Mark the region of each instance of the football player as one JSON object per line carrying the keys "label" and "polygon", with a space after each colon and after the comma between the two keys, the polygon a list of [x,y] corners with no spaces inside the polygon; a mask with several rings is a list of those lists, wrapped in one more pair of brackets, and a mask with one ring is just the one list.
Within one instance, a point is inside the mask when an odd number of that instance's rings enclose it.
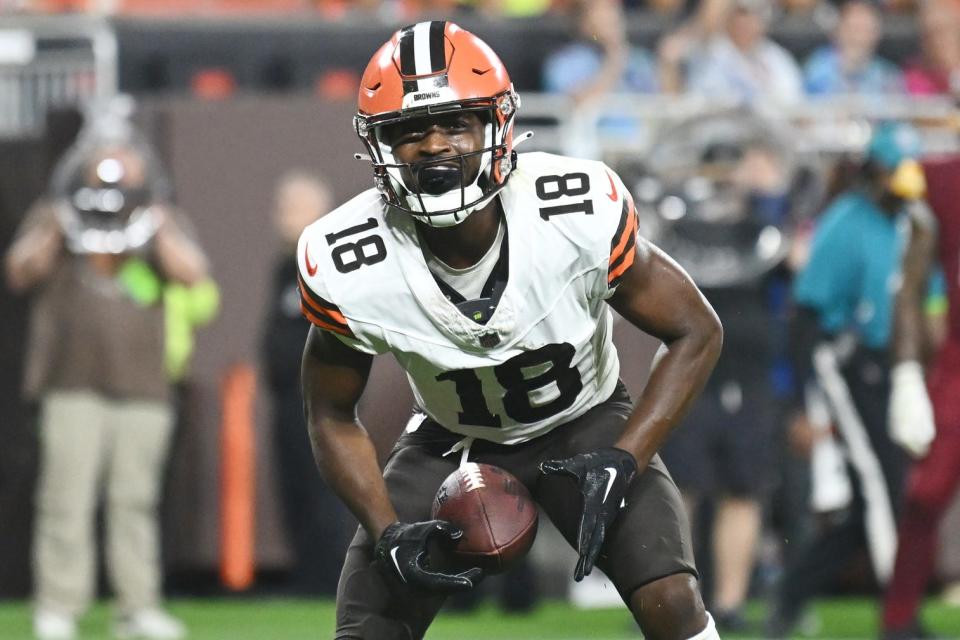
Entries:
{"label": "football player", "polygon": [[[375,185],[307,228],[299,241],[298,256],[302,311],[312,323],[303,358],[302,382],[309,431],[320,472],[362,523],[347,554],[338,592],[336,639],[421,639],[447,593],[472,588],[481,577],[481,569],[445,570],[430,562],[429,541],[453,543],[463,533],[447,522],[428,520],[433,495],[446,476],[466,460],[497,465],[518,476],[580,556],[573,574],[579,581],[597,565],[611,578],[648,639],[718,638],[701,599],[681,496],[656,452],[706,380],[720,352],[723,331],[715,314],[684,270],[638,235],[633,199],[618,176],[601,163],[539,153],[516,155],[512,122],[521,103],[499,58],[484,42],[451,22],[433,21],[402,28],[374,54],[362,78],[355,127],[372,160]],[[381,475],[372,441],[357,418],[356,406],[367,381],[373,356],[390,352],[407,372],[417,406]],[[612,341],[612,309],[664,343],[645,390],[634,405],[620,381],[618,355]]]}

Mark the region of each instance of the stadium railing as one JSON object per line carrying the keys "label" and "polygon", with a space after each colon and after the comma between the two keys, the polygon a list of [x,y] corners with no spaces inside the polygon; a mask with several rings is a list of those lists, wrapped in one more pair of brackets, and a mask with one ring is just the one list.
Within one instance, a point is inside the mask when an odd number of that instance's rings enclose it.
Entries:
{"label": "stadium railing", "polygon": [[885,96],[839,96],[806,100],[790,105],[767,103],[744,104],[736,101],[703,96],[631,95],[610,95],[592,105],[576,108],[571,100],[556,95],[524,93],[516,127],[518,131],[533,130],[536,142],[529,145],[541,149],[583,156],[606,157],[628,154],[635,156],[649,149],[663,130],[702,115],[738,109],[751,110],[757,115],[795,133],[793,140],[796,152],[832,155],[860,152],[869,140],[871,123],[890,120],[914,123],[923,139],[925,153],[944,153],[960,151],[960,111],[953,100],[947,97]]}

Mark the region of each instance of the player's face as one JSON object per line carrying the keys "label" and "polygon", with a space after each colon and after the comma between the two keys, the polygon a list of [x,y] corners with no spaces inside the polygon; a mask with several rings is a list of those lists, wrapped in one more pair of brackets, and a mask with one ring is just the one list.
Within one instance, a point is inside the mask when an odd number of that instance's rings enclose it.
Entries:
{"label": "player's face", "polygon": [[[382,140],[390,146],[397,162],[412,164],[412,168],[403,170],[403,179],[412,190],[435,194],[444,193],[463,184],[469,184],[475,179],[480,168],[481,156],[478,152],[484,148],[485,126],[481,117],[475,112],[466,111],[411,119],[385,127],[381,133]],[[459,157],[466,155],[461,161]]]}

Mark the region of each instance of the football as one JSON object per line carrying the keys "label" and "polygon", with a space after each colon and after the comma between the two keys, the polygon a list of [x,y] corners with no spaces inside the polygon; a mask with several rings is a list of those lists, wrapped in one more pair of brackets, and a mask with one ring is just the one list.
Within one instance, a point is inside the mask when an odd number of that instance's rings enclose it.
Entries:
{"label": "football", "polygon": [[432,506],[432,518],[448,521],[462,528],[463,534],[452,551],[456,563],[480,567],[490,574],[500,573],[529,551],[536,536],[539,512],[526,487],[515,476],[500,468],[489,464],[466,463],[447,477],[437,492]]}

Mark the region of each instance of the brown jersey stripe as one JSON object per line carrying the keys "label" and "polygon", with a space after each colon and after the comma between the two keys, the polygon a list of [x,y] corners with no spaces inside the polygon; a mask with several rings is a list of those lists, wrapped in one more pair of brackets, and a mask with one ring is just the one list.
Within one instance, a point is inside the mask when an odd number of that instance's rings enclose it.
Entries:
{"label": "brown jersey stripe", "polygon": [[631,224],[632,203],[628,197],[625,197],[623,201],[621,218],[616,232],[611,242],[611,250],[609,262],[612,265],[622,252],[625,245],[626,245],[629,234],[629,228]]}
{"label": "brown jersey stripe", "polygon": [[345,317],[341,313],[327,309],[321,308],[308,297],[304,295],[302,286],[300,289],[301,296],[301,305],[309,309],[315,316],[323,318],[328,322],[343,328],[349,330]]}
{"label": "brown jersey stripe", "polygon": [[628,195],[624,200],[623,209],[623,214],[620,227],[615,238],[609,260],[609,271],[614,270],[623,258],[635,245],[635,236],[637,232],[637,216],[631,199]]}
{"label": "brown jersey stripe", "polygon": [[616,257],[611,256],[612,261],[609,265],[608,269],[608,273],[616,270],[622,261],[628,256],[632,254],[636,244],[636,232],[637,228],[635,224],[630,224],[626,231],[626,243],[620,250]]}
{"label": "brown jersey stripe", "polygon": [[616,249],[616,255],[611,255],[611,260],[608,270],[608,285],[612,287],[617,285],[621,276],[633,263],[635,259],[636,236],[638,229],[638,218],[631,198],[627,194],[624,204],[628,214],[627,223],[623,233],[623,246]]}
{"label": "brown jersey stripe", "polygon": [[327,301],[313,292],[306,284],[298,272],[298,288],[302,302],[312,309],[314,313],[328,318],[331,322],[347,327],[346,319],[337,306]]}
{"label": "brown jersey stripe", "polygon": [[310,306],[319,312],[330,317],[340,323],[346,325],[346,320],[338,306],[326,300],[311,290],[306,284],[298,272],[298,280],[299,288],[302,297],[306,297],[310,301]]}
{"label": "brown jersey stripe", "polygon": [[298,273],[297,276],[301,291],[307,294],[317,307],[334,311],[340,314],[340,308],[333,303],[328,301],[317,294],[307,286],[300,273]]}
{"label": "brown jersey stripe", "polygon": [[621,262],[612,270],[608,272],[608,286],[612,288],[617,286],[626,270],[630,268],[634,262],[636,253],[632,244],[629,251],[626,252]]}
{"label": "brown jersey stripe", "polygon": [[627,223],[630,219],[630,206],[627,202],[627,198],[623,198],[623,206],[620,211],[620,224],[617,225],[617,231],[613,235],[613,240],[610,241],[610,261],[613,261],[612,255],[617,252],[617,247],[623,240],[623,233],[627,228]]}
{"label": "brown jersey stripe", "polygon": [[301,296],[301,311],[306,319],[319,328],[333,332],[351,338],[355,338],[355,334],[347,327],[341,327],[326,321],[314,315],[310,309],[306,306]]}

